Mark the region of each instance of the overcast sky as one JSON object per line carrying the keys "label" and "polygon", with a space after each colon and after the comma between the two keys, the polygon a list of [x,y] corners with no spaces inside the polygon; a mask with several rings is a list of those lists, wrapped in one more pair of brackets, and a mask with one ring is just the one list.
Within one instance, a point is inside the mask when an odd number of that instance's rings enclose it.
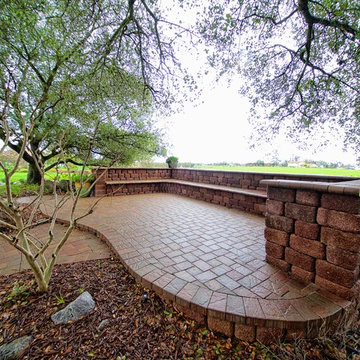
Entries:
{"label": "overcast sky", "polygon": [[[250,142],[251,127],[248,120],[251,115],[248,102],[238,92],[240,79],[233,78],[229,86],[225,78],[219,82],[215,81],[215,72],[209,71],[207,75],[203,74],[197,83],[202,88],[202,93],[196,102],[186,102],[180,112],[160,121],[159,127],[165,128],[167,133],[166,140],[170,144],[169,155],[177,156],[180,162],[189,162],[210,163],[223,161],[241,163],[253,162],[257,160],[270,161],[276,154],[280,160],[288,160],[298,155],[303,160],[307,159],[322,160],[329,162],[339,162],[356,165],[356,157],[353,151],[343,151],[343,137],[341,131],[322,131],[314,135],[311,139],[303,140],[302,145],[306,150],[301,149],[284,136],[279,136],[270,143],[255,144],[255,148],[251,150]],[[179,51],[178,55],[182,64],[193,74],[197,74],[206,62],[205,52],[198,46],[198,54],[192,47]],[[180,9],[177,14],[173,7],[169,11],[170,20],[175,22],[180,18],[185,23],[193,24],[196,18],[195,11]],[[328,146],[319,146],[324,139],[328,140]]]}
{"label": "overcast sky", "polygon": [[[177,156],[181,162],[190,162],[209,163],[226,161],[227,162],[245,163],[260,160],[270,161],[276,154],[282,160],[289,159],[299,155],[302,159],[323,160],[329,162],[338,162],[356,164],[355,154],[351,152],[343,152],[341,134],[325,133],[318,134],[317,138],[307,142],[308,150],[302,150],[285,137],[279,136],[270,143],[257,144],[252,150],[250,138],[251,128],[247,119],[249,115],[249,106],[246,100],[239,95],[236,88],[236,84],[229,88],[221,84],[214,89],[205,91],[202,97],[204,103],[198,106],[187,103],[182,112],[169,117],[167,127],[167,140],[170,144],[169,155]],[[323,147],[318,144],[326,136],[329,140],[329,144]]]}

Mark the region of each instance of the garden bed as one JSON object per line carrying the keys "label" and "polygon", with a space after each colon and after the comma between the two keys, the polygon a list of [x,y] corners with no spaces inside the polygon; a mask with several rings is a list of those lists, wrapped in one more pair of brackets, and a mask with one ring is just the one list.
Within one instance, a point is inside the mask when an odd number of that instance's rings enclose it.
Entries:
{"label": "garden bed", "polygon": [[[22,358],[27,359],[195,359],[295,359],[305,355],[311,359],[357,359],[356,350],[359,346],[357,333],[349,333],[341,337],[326,338],[319,340],[296,342],[267,347],[258,343],[251,344],[235,340],[216,334],[186,318],[171,305],[163,301],[154,293],[137,284],[124,268],[119,261],[112,259],[105,259],[56,266],[48,294],[38,295],[33,292],[34,286],[31,282],[31,272],[26,272],[0,277],[0,329],[0,343],[9,342],[23,335],[31,335],[34,339]],[[51,315],[73,300],[85,290],[91,293],[96,302],[96,308],[87,316],[76,322],[62,325],[54,325],[50,319]],[[104,328],[98,327],[103,322]]]}

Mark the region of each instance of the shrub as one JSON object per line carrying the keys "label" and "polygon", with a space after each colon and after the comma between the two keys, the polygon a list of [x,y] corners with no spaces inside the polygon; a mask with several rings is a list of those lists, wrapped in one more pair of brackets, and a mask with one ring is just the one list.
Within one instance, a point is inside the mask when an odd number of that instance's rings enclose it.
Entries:
{"label": "shrub", "polygon": [[166,159],[166,163],[168,164],[169,168],[176,168],[178,165],[178,158],[174,156],[171,156]]}
{"label": "shrub", "polygon": [[[82,181],[85,182],[91,182],[95,181],[95,179],[93,175],[89,173],[84,173],[82,176]],[[72,181],[75,182],[81,182],[81,173],[76,173],[72,174]]]}

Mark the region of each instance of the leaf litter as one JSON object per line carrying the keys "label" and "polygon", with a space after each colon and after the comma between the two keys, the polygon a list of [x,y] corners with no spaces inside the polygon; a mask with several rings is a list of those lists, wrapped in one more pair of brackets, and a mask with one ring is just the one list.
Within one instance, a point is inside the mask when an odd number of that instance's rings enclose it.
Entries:
{"label": "leaf litter", "polygon": [[[34,360],[41,359],[110,359],[118,360],[177,359],[191,360],[196,359],[230,359],[306,359],[313,360],[349,359],[360,360],[359,332],[350,332],[341,337],[334,335],[332,338],[296,341],[268,346],[258,343],[250,343],[227,337],[212,331],[188,318],[178,311],[175,306],[161,299],[158,295],[136,283],[119,260],[113,258],[58,265],[55,267],[48,294],[37,294],[31,272],[27,271],[7,276],[0,276],[0,345],[25,335],[30,335],[34,338],[22,358]],[[90,292],[96,303],[95,309],[89,314],[76,322],[56,325],[50,319],[51,315],[71,302],[84,291]]]}

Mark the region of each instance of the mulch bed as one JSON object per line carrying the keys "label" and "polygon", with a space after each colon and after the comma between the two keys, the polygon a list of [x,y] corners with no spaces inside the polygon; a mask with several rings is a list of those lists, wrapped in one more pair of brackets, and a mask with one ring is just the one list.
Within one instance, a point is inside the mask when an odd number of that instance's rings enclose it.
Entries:
{"label": "mulch bed", "polygon": [[[36,294],[31,272],[27,271],[9,276],[0,276],[0,345],[24,335],[33,335],[33,340],[22,359],[107,359],[123,360],[138,359],[305,359],[360,359],[356,353],[359,349],[359,334],[355,332],[346,334],[342,337],[336,337],[318,340],[289,343],[267,347],[257,343],[251,344],[227,338],[219,334],[215,334],[206,328],[186,318],[171,305],[165,302],[154,293],[145,289],[135,282],[119,261],[114,259],[104,259],[56,266],[48,293],[40,295]],[[89,314],[76,322],[59,325],[54,325],[50,318],[52,314],[73,300],[85,290],[91,293],[96,303],[96,308]],[[100,322],[108,320],[104,328],[99,330]]]}

